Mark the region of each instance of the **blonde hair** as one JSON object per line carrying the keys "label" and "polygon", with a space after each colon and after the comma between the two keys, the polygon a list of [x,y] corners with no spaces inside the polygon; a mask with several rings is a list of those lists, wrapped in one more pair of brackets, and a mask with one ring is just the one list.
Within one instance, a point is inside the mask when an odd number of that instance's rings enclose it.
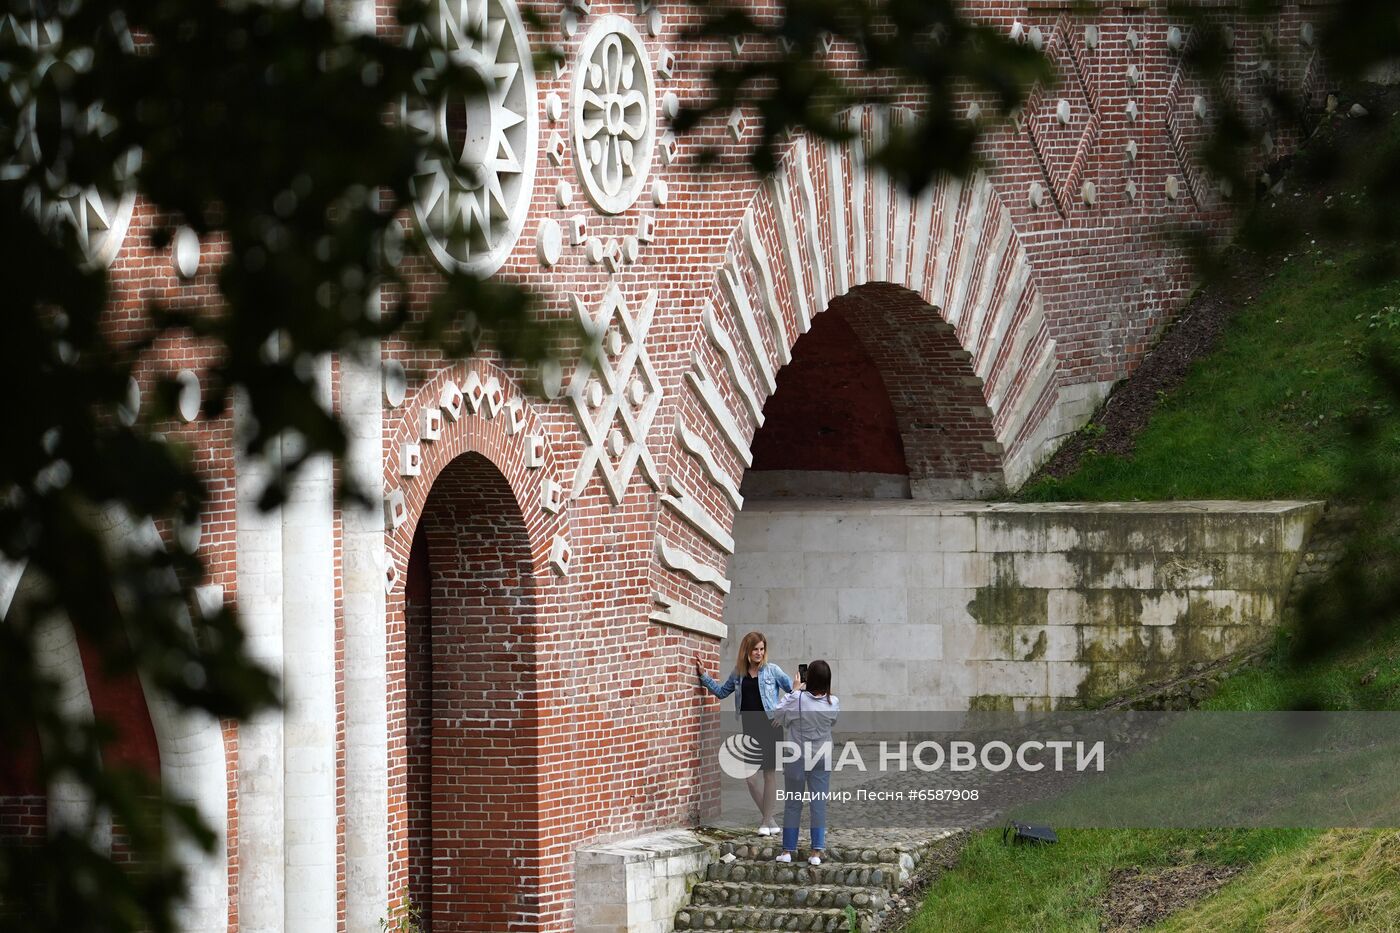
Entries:
{"label": "blonde hair", "polygon": [[734,671],[741,676],[745,674],[747,670],[749,656],[753,648],[760,643],[764,645],[766,659],[766,638],[761,632],[751,631],[744,636],[740,643]]}

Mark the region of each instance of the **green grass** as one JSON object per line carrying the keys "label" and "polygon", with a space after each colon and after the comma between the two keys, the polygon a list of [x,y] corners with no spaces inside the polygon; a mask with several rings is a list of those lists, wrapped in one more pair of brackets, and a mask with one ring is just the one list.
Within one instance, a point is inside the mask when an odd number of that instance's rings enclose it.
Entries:
{"label": "green grass", "polygon": [[[1349,424],[1353,416],[1390,409],[1366,362],[1372,343],[1400,348],[1400,280],[1370,281],[1361,273],[1361,260],[1312,247],[1308,253],[1292,256],[1268,282],[1256,299],[1239,312],[1212,353],[1194,363],[1181,387],[1164,400],[1140,435],[1130,458],[1089,454],[1074,473],[1060,479],[1046,478],[1024,487],[1016,496],[1023,501],[1210,499],[1330,498],[1345,494],[1348,481]],[[1400,472],[1400,439],[1391,437],[1380,452],[1384,461]]]}
{"label": "green grass", "polygon": [[[1153,929],[1208,932],[1257,930],[1392,929],[1400,926],[1400,914],[1389,913],[1400,894],[1382,893],[1400,879],[1400,842],[1393,831],[1348,832],[1293,829],[1219,830],[1063,830],[1059,845],[1043,847],[1003,846],[998,831],[979,832],[970,840],[956,868],[937,879],[911,923],[908,933],[952,933],[991,930],[1098,931],[1101,923],[1100,900],[1113,869],[1163,867],[1195,861],[1247,867],[1247,871],[1211,897]],[[1400,630],[1394,630],[1338,658],[1299,669],[1285,664],[1286,638],[1266,664],[1231,678],[1203,708],[1215,710],[1277,710],[1307,696],[1322,710],[1400,710]]]}
{"label": "green grass", "polygon": [[1314,834],[1304,830],[1219,830],[1206,832],[1182,830],[1064,830],[1057,845],[1041,847],[1002,845],[999,832],[978,833],[965,848],[957,868],[937,879],[908,928],[909,933],[954,933],[965,931],[1098,931],[1100,927],[1099,901],[1112,871],[1117,868],[1167,866],[1192,861],[1248,866],[1306,844]]}

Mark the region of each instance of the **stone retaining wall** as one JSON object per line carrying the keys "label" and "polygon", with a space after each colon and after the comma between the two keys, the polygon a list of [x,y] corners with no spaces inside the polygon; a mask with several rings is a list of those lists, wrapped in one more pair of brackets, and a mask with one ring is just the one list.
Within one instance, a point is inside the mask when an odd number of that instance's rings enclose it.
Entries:
{"label": "stone retaining wall", "polygon": [[730,635],[720,650],[726,664],[744,633],[757,628],[769,638],[770,658],[792,672],[800,662],[823,656],[833,664],[836,693],[849,709],[1056,709],[1108,696],[1142,681],[1176,676],[1194,664],[1223,657],[1258,642],[1276,626],[1308,532],[1322,511],[1322,503],[1270,502],[1089,503],[1033,505],[976,502],[749,502],[735,526],[736,552],[730,566],[734,587],[724,609]]}

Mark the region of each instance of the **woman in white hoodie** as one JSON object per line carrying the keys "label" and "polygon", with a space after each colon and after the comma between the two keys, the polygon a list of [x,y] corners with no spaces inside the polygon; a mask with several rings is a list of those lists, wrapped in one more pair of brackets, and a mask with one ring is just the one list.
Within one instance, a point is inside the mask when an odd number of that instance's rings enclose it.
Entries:
{"label": "woman in white hoodie", "polygon": [[782,834],[784,851],[776,858],[780,862],[791,862],[796,853],[804,793],[810,803],[811,865],[820,865],[825,845],[827,795],[830,787],[830,769],[832,762],[832,729],[839,715],[839,700],[830,694],[831,670],[826,661],[816,660],[807,665],[806,679],[795,687],[772,712],[773,723],[784,727],[787,741],[797,743],[801,752],[799,759],[784,764],[786,798]]}

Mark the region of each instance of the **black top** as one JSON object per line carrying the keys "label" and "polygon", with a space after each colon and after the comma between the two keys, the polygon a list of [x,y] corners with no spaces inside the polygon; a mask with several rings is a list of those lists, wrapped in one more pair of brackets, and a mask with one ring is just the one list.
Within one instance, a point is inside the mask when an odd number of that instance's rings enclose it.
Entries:
{"label": "black top", "polygon": [[757,678],[746,674],[742,677],[741,711],[764,711]]}

